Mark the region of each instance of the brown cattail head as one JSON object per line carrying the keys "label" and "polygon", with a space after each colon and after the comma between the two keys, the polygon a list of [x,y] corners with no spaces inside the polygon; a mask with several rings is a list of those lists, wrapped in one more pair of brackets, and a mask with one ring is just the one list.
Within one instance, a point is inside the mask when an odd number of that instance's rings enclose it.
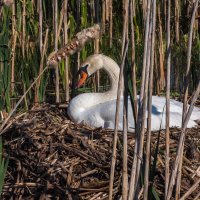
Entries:
{"label": "brown cattail head", "polygon": [[3,0],[3,5],[8,6],[6,7],[10,7],[13,3],[13,0]]}
{"label": "brown cattail head", "polygon": [[57,66],[59,62],[65,58],[67,56],[74,54],[74,53],[79,51],[82,49],[86,42],[92,39],[98,38],[100,34],[100,26],[97,24],[92,27],[85,29],[82,31],[76,34],[76,35],[70,42],[60,49],[58,51],[54,52],[51,53],[48,58],[47,65],[49,65],[49,67],[53,67]]}

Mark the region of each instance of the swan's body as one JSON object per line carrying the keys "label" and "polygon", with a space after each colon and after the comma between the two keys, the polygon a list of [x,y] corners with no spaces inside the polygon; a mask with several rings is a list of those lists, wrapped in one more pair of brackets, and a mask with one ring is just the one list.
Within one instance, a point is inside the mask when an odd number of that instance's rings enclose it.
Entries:
{"label": "swan's body", "polygon": [[[114,129],[115,119],[116,102],[117,92],[119,73],[119,66],[110,58],[100,54],[89,56],[80,69],[84,71],[83,73],[85,76],[85,72],[89,76],[95,72],[100,69],[105,69],[110,77],[111,85],[111,89],[104,93],[87,93],[81,94],[72,99],[69,105],[68,110],[68,114],[71,119],[77,124],[82,123],[88,125],[92,127],[101,127],[105,128]],[[165,115],[166,117],[165,109],[166,101],[165,97],[152,96],[152,130],[165,129]],[[182,110],[183,104],[180,102],[174,100],[170,100],[170,127],[181,127],[182,121]],[[200,120],[200,108],[195,107],[192,114],[188,124],[188,128],[194,127],[196,124],[195,120]],[[129,130],[134,130],[135,126],[134,122],[132,109],[130,99],[128,101],[128,126]],[[122,96],[120,106],[120,111],[119,130],[123,130],[123,121],[122,117],[123,109],[123,98]],[[80,82],[82,84],[86,78]]]}

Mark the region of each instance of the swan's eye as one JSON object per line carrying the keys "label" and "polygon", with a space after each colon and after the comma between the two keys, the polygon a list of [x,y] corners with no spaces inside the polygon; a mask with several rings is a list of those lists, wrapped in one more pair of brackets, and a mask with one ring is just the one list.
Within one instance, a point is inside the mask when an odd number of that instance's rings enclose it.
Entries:
{"label": "swan's eye", "polygon": [[90,64],[86,64],[86,65],[82,67],[82,71],[83,71],[87,73],[88,73],[87,70],[87,69],[89,65]]}
{"label": "swan's eye", "polygon": [[81,74],[81,72],[86,72],[84,73],[88,74],[87,67],[88,69],[89,64],[87,64],[79,68],[78,73],[79,74]]}
{"label": "swan's eye", "polygon": [[88,68],[89,64],[87,64],[83,67],[86,69]]}

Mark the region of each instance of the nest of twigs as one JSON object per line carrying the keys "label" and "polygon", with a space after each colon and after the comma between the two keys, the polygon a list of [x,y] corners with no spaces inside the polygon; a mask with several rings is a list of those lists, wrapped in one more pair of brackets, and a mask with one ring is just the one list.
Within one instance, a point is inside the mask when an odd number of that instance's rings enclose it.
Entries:
{"label": "nest of twigs", "polygon": [[[82,199],[87,200],[104,199],[108,199],[109,187],[109,178],[112,153],[113,131],[98,129],[91,129],[87,127],[75,125],[67,119],[65,109],[60,109],[56,106],[44,105],[41,108],[29,111],[14,119],[12,124],[8,130],[3,134],[4,146],[4,155],[9,154],[10,156],[9,164],[3,191],[2,199],[34,199],[38,200],[51,199]],[[189,128],[185,141],[182,176],[181,191],[182,196],[200,177],[200,155],[199,151],[200,143],[200,126],[190,129]],[[164,157],[165,143],[164,132],[161,132],[156,172],[154,179],[154,186],[161,200],[163,199],[164,193],[165,172],[164,167]],[[114,185],[114,199],[120,199],[121,195],[122,175],[122,133],[119,134],[117,157]],[[170,153],[172,163],[174,160],[180,133],[180,129],[174,128],[171,131]],[[134,134],[128,133],[128,167],[129,175],[131,172],[134,145]],[[153,157],[157,142],[158,132],[152,134],[151,152]],[[197,187],[187,199],[193,199],[200,193],[200,189]]]}

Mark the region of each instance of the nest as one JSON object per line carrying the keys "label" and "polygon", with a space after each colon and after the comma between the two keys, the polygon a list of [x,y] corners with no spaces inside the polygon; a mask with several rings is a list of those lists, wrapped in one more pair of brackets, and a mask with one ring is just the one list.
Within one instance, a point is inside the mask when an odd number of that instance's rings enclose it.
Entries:
{"label": "nest", "polygon": [[[10,154],[8,169],[3,190],[2,199],[25,199],[29,200],[38,199],[42,200],[53,199],[81,199],[85,200],[108,199],[109,187],[109,179],[112,154],[113,131],[98,129],[92,129],[87,127],[74,124],[66,118],[66,114],[64,109],[60,109],[56,106],[45,105],[38,109],[32,110],[19,116],[13,120],[12,124],[8,130],[3,134],[4,148],[4,155]],[[200,126],[195,128],[189,129],[185,140],[185,144],[182,171],[181,196],[200,178],[200,152],[198,148],[200,147]],[[165,172],[164,168],[165,164],[165,141],[164,132],[161,130],[160,135],[159,152],[157,162],[156,173],[154,179],[154,186],[160,198],[163,199],[164,194]],[[122,192],[122,145],[122,134],[119,133],[116,168],[115,169],[114,190],[113,195],[114,199],[120,199]],[[170,147],[171,167],[175,156],[180,133],[180,129],[174,128],[170,130]],[[128,133],[128,171],[130,176],[131,171],[135,140],[133,133]],[[151,149],[153,158],[157,142],[158,132],[154,132],[152,135]],[[191,195],[186,199],[195,199],[200,192],[200,190],[197,186]]]}

